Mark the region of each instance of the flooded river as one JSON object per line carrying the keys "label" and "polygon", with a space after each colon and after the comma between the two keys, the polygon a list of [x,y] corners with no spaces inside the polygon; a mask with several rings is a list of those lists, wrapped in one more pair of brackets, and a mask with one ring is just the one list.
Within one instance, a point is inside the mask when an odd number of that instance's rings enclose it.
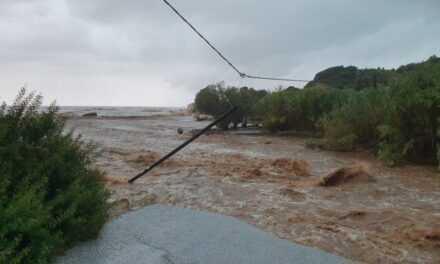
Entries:
{"label": "flooded river", "polygon": [[[408,166],[392,169],[386,167],[368,153],[336,153],[307,149],[303,138],[262,135],[245,135],[226,133],[216,133],[204,136],[167,162],[131,185],[125,182],[191,136],[190,131],[206,126],[208,122],[195,122],[190,116],[164,109],[154,114],[139,116],[117,116],[111,115],[92,118],[72,118],[67,120],[67,127],[82,135],[84,140],[96,143],[98,147],[97,166],[106,172],[107,185],[111,193],[112,213],[116,215],[151,204],[165,204],[214,212],[236,217],[285,239],[324,250],[354,260],[367,263],[440,263],[440,177],[434,168],[413,166]],[[362,167],[375,180],[346,182],[333,187],[323,187],[318,184],[322,177],[337,169],[352,166]],[[184,128],[182,136],[177,133],[177,128]]]}

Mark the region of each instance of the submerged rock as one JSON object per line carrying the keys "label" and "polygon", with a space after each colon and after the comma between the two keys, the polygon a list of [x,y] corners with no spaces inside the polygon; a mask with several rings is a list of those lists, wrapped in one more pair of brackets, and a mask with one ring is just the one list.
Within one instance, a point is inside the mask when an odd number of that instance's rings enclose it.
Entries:
{"label": "submerged rock", "polygon": [[86,113],[81,116],[83,117],[96,117],[99,115],[95,112],[89,112],[91,113]]}
{"label": "submerged rock", "polygon": [[351,183],[367,183],[375,181],[374,177],[369,174],[366,168],[359,166],[355,166],[353,167],[349,167],[341,168],[323,177],[320,182],[319,185],[323,187],[328,187],[341,185]]}

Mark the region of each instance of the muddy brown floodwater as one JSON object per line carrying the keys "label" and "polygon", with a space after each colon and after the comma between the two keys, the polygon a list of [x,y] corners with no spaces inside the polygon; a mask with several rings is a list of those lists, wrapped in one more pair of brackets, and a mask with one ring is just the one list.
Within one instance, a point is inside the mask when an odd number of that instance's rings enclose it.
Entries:
{"label": "muddy brown floodwater", "polygon": [[[413,166],[408,166],[392,169],[386,167],[367,153],[336,153],[307,149],[303,138],[225,134],[214,134],[202,137],[179,154],[132,185],[125,183],[128,179],[187,139],[191,129],[200,128],[208,123],[194,122],[190,116],[176,115],[138,119],[120,118],[78,118],[69,120],[66,125],[82,135],[83,139],[95,142],[100,150],[96,165],[107,173],[105,180],[111,193],[112,215],[116,215],[154,203],[167,204],[214,212],[236,217],[285,239],[324,250],[354,260],[367,263],[440,263],[440,177],[434,168]],[[336,181],[330,186],[324,186],[322,177],[340,168],[349,168],[356,177]],[[176,132],[179,127],[186,132],[181,136]]]}

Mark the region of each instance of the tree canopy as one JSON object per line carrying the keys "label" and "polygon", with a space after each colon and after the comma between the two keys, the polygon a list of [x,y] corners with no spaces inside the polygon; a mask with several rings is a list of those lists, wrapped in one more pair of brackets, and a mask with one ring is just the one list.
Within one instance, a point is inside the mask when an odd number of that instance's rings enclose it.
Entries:
{"label": "tree canopy", "polygon": [[[311,82],[302,90],[292,86],[285,89],[280,88],[269,92],[263,92],[243,87],[239,89],[233,87],[225,88],[224,85],[209,86],[202,90],[195,99],[201,111],[214,115],[224,111],[227,104],[221,98],[226,98],[243,109],[239,116],[234,117],[231,122],[244,122],[245,117],[251,117],[262,123],[265,128],[271,131],[296,130],[312,132],[321,137],[319,144],[313,144],[327,149],[348,151],[360,146],[369,148],[376,152],[379,157],[391,165],[406,161],[440,164],[440,58],[433,56],[425,61],[402,66],[396,69],[359,69],[353,66],[337,66],[319,72]],[[203,102],[209,97],[203,94],[210,94],[210,100],[205,109]]]}

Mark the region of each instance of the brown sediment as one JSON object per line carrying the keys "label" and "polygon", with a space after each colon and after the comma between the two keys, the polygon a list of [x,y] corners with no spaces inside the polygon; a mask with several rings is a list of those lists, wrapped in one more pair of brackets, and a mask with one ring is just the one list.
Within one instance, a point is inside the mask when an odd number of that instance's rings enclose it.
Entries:
{"label": "brown sediment", "polygon": [[128,182],[128,178],[118,176],[116,177],[114,176],[104,175],[100,177],[100,180],[105,183],[111,185],[116,185],[127,184]]}
{"label": "brown sediment", "polygon": [[299,179],[301,180],[290,181],[288,184],[289,187],[294,188],[306,188],[315,187],[319,185],[321,181],[320,178],[316,177],[315,178]]}
{"label": "brown sediment", "polygon": [[310,165],[307,161],[301,160],[281,159],[277,159],[272,162],[272,166],[282,171],[282,172],[291,174],[295,176],[310,176],[311,174],[310,169]]}
{"label": "brown sediment", "polygon": [[155,162],[160,159],[160,155],[158,153],[151,151],[147,151],[147,152],[140,154],[135,154],[131,155],[126,159],[130,162],[131,162],[143,165],[151,165]]}
{"label": "brown sediment", "polygon": [[[214,212],[236,217],[287,240],[321,249],[363,263],[422,263],[435,264],[440,263],[440,177],[434,168],[408,165],[404,167],[389,169],[372,157],[368,152],[338,153],[318,151],[305,148],[305,140],[299,138],[263,136],[233,136],[226,133],[205,136],[134,184],[125,184],[127,179],[160,158],[183,139],[176,134],[177,127],[186,126],[188,121],[176,124],[170,119],[147,122],[107,120],[96,123],[92,120],[78,119],[73,121],[82,134],[102,143],[104,150],[98,166],[109,173],[107,186],[111,193],[111,200],[118,214],[128,210],[153,203],[166,204]],[[148,131],[138,132],[108,129],[111,121],[119,126],[134,125]],[[169,133],[162,133],[164,127],[169,128]],[[320,185],[337,187],[326,189]]]}
{"label": "brown sediment", "polygon": [[306,200],[306,196],[304,193],[297,191],[294,190],[290,188],[282,188],[280,191],[282,195],[284,195],[295,201],[302,201]]}
{"label": "brown sediment", "polygon": [[261,158],[253,158],[238,154],[230,154],[226,155],[222,154],[218,154],[196,159],[188,159],[180,160],[179,165],[196,167],[201,168],[205,168],[210,171],[215,175],[224,177],[233,176],[241,180],[255,180],[272,182],[275,181],[283,181],[291,179],[294,177],[310,176],[311,174],[310,170],[311,168],[310,164],[306,161],[302,160],[286,159],[287,158],[273,160]]}
{"label": "brown sediment", "polygon": [[434,229],[435,228],[428,229],[425,227],[416,227],[412,225],[405,230],[399,230],[394,234],[389,237],[397,242],[395,243],[407,244],[411,244],[420,249],[428,250],[432,249],[436,250],[440,250],[440,228]]}
{"label": "brown sediment", "polygon": [[[354,190],[368,189],[368,196],[364,198],[375,200],[379,204],[391,194],[377,188],[367,166],[356,165],[339,168],[324,177],[313,176],[313,168],[308,161],[284,158],[276,159],[252,157],[237,153],[208,155],[202,152],[199,154],[171,160],[161,166],[153,175],[159,178],[151,183],[153,188],[164,188],[166,195],[153,192],[155,199],[149,199],[145,204],[155,202],[182,206],[225,213],[245,220],[280,236],[302,244],[313,246],[366,263],[401,263],[402,257],[410,252],[414,254],[428,254],[419,262],[415,256],[409,263],[433,263],[440,258],[440,254],[432,253],[439,249],[439,234],[434,228],[432,223],[425,222],[424,229],[411,227],[415,218],[400,210],[366,208],[362,203],[345,207],[347,201],[359,195]],[[122,155],[127,162],[134,164],[148,165],[160,158],[161,154],[151,151],[144,151],[134,154]],[[268,203],[249,194],[243,184],[256,184],[252,192],[258,193],[262,186],[273,185],[273,190],[266,194],[272,202]],[[122,213],[121,203],[127,210],[137,203],[130,201],[128,206],[123,197],[120,203],[115,203],[115,215]],[[202,196],[200,193],[188,200],[183,197],[201,188],[204,190]],[[179,176],[179,168],[192,168],[187,177]],[[345,186],[344,189],[326,188],[316,192],[318,186]],[[235,179],[233,188],[227,184],[219,184],[225,179]],[[198,171],[203,171],[202,177],[198,172],[197,180],[191,184],[191,177]],[[329,202],[343,203],[341,207],[333,207]],[[125,185],[113,184],[109,188],[120,188]],[[236,202],[243,202],[244,207],[235,207]],[[377,256],[365,254],[366,251],[376,252]],[[215,192],[222,191],[223,196],[218,197]],[[196,188],[187,194],[186,188]],[[294,211],[288,208],[296,203]],[[254,218],[258,212],[262,212],[261,216]],[[320,202],[315,205],[312,200]],[[167,173],[167,169],[175,169]],[[346,192],[345,196],[339,193]]]}
{"label": "brown sediment", "polygon": [[[125,158],[127,162],[133,163],[144,166],[150,166],[152,165],[163,157],[163,155],[159,153],[152,151],[143,151],[145,152],[136,153],[128,155]],[[177,166],[181,165],[180,161],[177,159],[168,159],[160,165],[169,167],[173,166]]]}
{"label": "brown sediment", "polygon": [[242,176],[240,177],[243,179],[256,179],[262,176],[263,174],[263,172],[258,168],[252,168],[254,169],[249,169],[243,172]]}

